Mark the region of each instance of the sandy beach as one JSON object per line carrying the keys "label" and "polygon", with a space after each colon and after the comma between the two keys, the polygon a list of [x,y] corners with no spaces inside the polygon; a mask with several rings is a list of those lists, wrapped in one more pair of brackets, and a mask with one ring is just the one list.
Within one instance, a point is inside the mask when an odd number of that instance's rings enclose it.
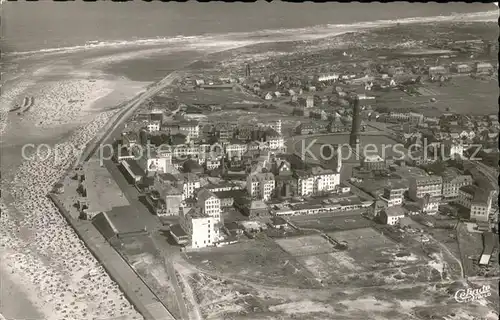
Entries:
{"label": "sandy beach", "polygon": [[[4,87],[1,104],[2,149],[8,150],[8,155],[2,155],[2,211],[0,236],[2,240],[0,251],[2,283],[2,304],[0,313],[8,319],[98,319],[123,316],[126,320],[142,318],[120,292],[118,285],[111,280],[102,267],[89,252],[46,195],[79,153],[117,111],[114,107],[135,96],[145,89],[149,82],[133,82],[126,79],[104,74],[97,69],[75,67],[65,63],[56,64],[52,62],[29,71],[29,77],[20,77]],[[22,159],[21,148],[26,143],[57,145],[58,158],[40,153],[30,160]],[[19,115],[9,111],[16,103],[20,103],[26,95],[35,97],[35,103],[28,111]]]}

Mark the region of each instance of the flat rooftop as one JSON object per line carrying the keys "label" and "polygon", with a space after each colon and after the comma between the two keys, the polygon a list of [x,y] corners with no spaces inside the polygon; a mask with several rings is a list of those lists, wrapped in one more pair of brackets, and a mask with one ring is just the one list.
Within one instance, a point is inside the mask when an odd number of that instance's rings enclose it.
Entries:
{"label": "flat rooftop", "polygon": [[115,207],[111,210],[105,213],[112,226],[116,230],[118,234],[130,233],[144,231],[146,226],[138,211],[134,207],[130,206],[122,206],[120,207]]}

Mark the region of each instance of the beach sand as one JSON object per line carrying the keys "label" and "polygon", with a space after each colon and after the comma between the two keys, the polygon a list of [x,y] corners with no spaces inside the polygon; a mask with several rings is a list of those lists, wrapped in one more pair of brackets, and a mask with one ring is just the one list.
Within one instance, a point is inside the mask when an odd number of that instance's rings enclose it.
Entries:
{"label": "beach sand", "polygon": [[[0,105],[0,134],[2,138],[1,147],[9,153],[0,157],[3,175],[2,180],[2,211],[0,233],[3,247],[0,253],[2,272],[9,275],[9,286],[2,286],[2,296],[20,296],[19,300],[13,300],[17,307],[0,306],[0,314],[12,314],[14,318],[26,318],[27,313],[38,311],[47,320],[68,319],[72,320],[99,319],[124,316],[128,319],[141,318],[93,256],[89,252],[46,195],[73,162],[78,154],[116,112],[115,107],[144,90],[148,83],[133,81],[124,77],[135,78],[131,70],[123,71],[127,57],[137,58],[136,53],[122,54],[114,66],[108,53],[100,59],[97,53],[91,59],[88,52],[81,53],[89,59],[78,62],[78,51],[63,55],[49,55],[45,58],[35,57],[18,61],[18,73],[11,77],[12,81],[4,85]],[[22,159],[21,147],[27,143],[57,145],[57,159],[42,150],[32,159]],[[27,113],[20,116],[7,111],[26,96],[35,96],[35,103]],[[162,71],[173,70],[186,64],[192,56],[162,58],[165,64],[161,66]],[[142,62],[136,62],[137,78],[145,79]],[[22,299],[31,301],[32,307],[20,307]],[[105,74],[113,71],[118,74]]]}
{"label": "beach sand", "polygon": [[4,318],[8,320],[15,319],[42,319],[43,315],[31,302],[26,292],[21,291],[22,285],[19,283],[15,283],[10,274],[4,268],[0,268],[0,279],[2,290],[0,290],[1,312]]}
{"label": "beach sand", "polygon": [[[99,70],[72,66],[66,62],[56,63],[51,61],[42,65],[35,65],[29,70],[23,71],[30,77],[20,77],[4,86],[1,104],[2,151],[1,159],[2,171],[2,210],[0,234],[2,241],[0,256],[2,276],[2,303],[0,311],[7,319],[99,319],[124,316],[128,319],[142,318],[120,292],[118,285],[111,280],[97,260],[89,252],[46,195],[85,146],[117,111],[116,106],[142,92],[150,82],[134,82],[124,78],[105,74]],[[20,115],[7,111],[26,96],[35,96],[35,103],[27,112]],[[29,158],[22,159],[22,147],[32,143],[35,147],[26,154]],[[33,153],[40,144],[47,144],[51,149],[51,154],[47,154],[47,147]]]}

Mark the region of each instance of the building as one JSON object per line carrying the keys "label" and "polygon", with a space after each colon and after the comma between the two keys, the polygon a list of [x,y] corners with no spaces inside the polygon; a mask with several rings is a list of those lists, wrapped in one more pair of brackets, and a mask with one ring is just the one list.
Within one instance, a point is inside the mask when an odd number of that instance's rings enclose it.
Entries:
{"label": "building", "polygon": [[402,184],[390,183],[388,186],[384,187],[383,192],[380,198],[384,203],[385,207],[389,207],[402,205],[404,196],[404,192],[408,189]]}
{"label": "building", "polygon": [[294,173],[294,177],[297,182],[297,194],[300,196],[304,196],[316,194],[326,193],[334,191],[340,183],[340,173],[329,169],[324,169],[318,166],[312,168],[308,170],[296,170]]}
{"label": "building", "polygon": [[327,75],[322,75],[318,77],[318,81],[321,82],[334,82],[338,80],[339,79],[339,75],[337,74],[325,74]]}
{"label": "building", "polygon": [[251,218],[262,217],[269,216],[269,207],[264,201],[260,200],[254,200],[247,198],[237,198],[234,202],[234,206],[243,214]]}
{"label": "building", "polygon": [[176,188],[181,192],[183,201],[187,199],[195,197],[195,190],[200,189],[200,180],[198,176],[192,173],[176,174],[163,173],[155,175],[155,181],[154,183],[155,189],[159,191],[167,185],[172,186]]}
{"label": "building", "polygon": [[409,118],[408,121],[409,119],[410,124],[416,125],[417,126],[422,124],[423,122],[424,117],[423,114],[413,112],[409,112],[408,114]]}
{"label": "building", "polygon": [[431,197],[441,198],[442,194],[442,177],[438,176],[414,176],[409,178],[409,197],[414,201],[418,201],[420,198],[424,198],[427,194]]}
{"label": "building", "polygon": [[146,127],[148,132],[156,132],[160,131],[161,125],[161,121],[149,121]]}
{"label": "building", "polygon": [[268,128],[265,132],[264,134],[265,138],[265,142],[267,143],[270,150],[276,150],[284,148],[285,144],[284,142],[284,138],[277,132],[273,129],[272,128]]}
{"label": "building", "polygon": [[163,184],[157,183],[154,186],[155,191],[151,192],[146,198],[150,204],[150,205],[156,212],[158,216],[178,216],[180,210],[182,206],[182,192],[177,188],[170,184]]}
{"label": "building", "polygon": [[191,239],[191,246],[194,248],[201,248],[215,245],[219,239],[219,230],[221,218],[221,206],[220,199],[212,192],[203,188],[196,194],[196,204],[190,209],[185,208],[181,211],[180,220],[180,224],[182,228]]}
{"label": "building", "polygon": [[196,199],[197,199],[197,206],[201,209],[203,213],[220,220],[221,208],[221,202],[219,198],[212,192],[204,188],[198,191]]}
{"label": "building", "polygon": [[474,70],[476,74],[487,74],[493,71],[493,67],[491,63],[476,63],[475,66]]}
{"label": "building", "polygon": [[471,185],[469,186],[464,186],[459,189],[458,203],[464,207],[470,210],[470,220],[483,221],[488,222],[490,218],[491,209],[492,205],[493,193],[486,190],[480,188],[476,186]]}
{"label": "building", "polygon": [[457,64],[452,66],[452,71],[463,74],[472,72],[472,67],[466,64]]}
{"label": "building", "polygon": [[439,206],[440,202],[440,198],[436,197],[424,196],[426,197],[420,198],[417,202],[418,206],[422,213],[424,213],[429,215],[433,215],[437,213],[438,211]]}
{"label": "building", "polygon": [[450,168],[449,168],[442,173],[443,183],[442,195],[444,200],[452,200],[457,199],[459,193],[459,189],[464,186],[471,185],[473,184],[473,180],[472,176],[468,175],[461,175],[456,171]]}
{"label": "building", "polygon": [[273,121],[268,124],[269,127],[274,130],[279,134],[281,135],[282,133],[282,122],[280,118],[279,120]]}
{"label": "building", "polygon": [[307,96],[306,101],[306,106],[304,106],[308,109],[315,107],[314,106],[314,97],[310,95],[311,96]]}
{"label": "building", "polygon": [[145,174],[144,170],[140,167],[137,161],[133,159],[127,159],[122,161],[121,160],[121,164],[128,174],[130,180],[135,184],[139,183],[143,178]]}
{"label": "building", "polygon": [[254,199],[262,200],[266,201],[271,199],[273,195],[275,188],[275,179],[273,173],[267,172],[269,173],[260,173],[252,174],[247,177],[247,191],[250,196]]}
{"label": "building", "polygon": [[409,113],[395,112],[391,112],[389,113],[389,117],[392,121],[401,122],[406,122],[410,121],[410,115]]}
{"label": "building", "polygon": [[246,195],[245,191],[241,190],[232,190],[228,191],[224,191],[214,192],[214,193],[220,200],[221,208],[228,208],[233,207],[235,198],[239,198],[243,197]]}
{"label": "building", "polygon": [[447,72],[447,70],[442,66],[436,66],[432,67],[429,67],[428,71],[428,75],[432,77],[437,76],[445,75]]}
{"label": "building", "polygon": [[405,217],[405,210],[403,207],[399,206],[392,206],[394,207],[389,207],[382,210],[380,213],[379,217],[382,222],[388,225],[395,225],[399,223],[399,221]]}
{"label": "building", "polygon": [[318,133],[322,131],[324,129],[326,129],[326,127],[318,124],[316,123],[301,123],[295,128],[295,132],[299,135],[304,135]]}
{"label": "building", "polygon": [[219,123],[221,124],[217,124],[215,128],[216,134],[216,135],[219,139],[224,141],[228,141],[232,139],[234,134],[234,130],[230,124],[224,123]]}
{"label": "building", "polygon": [[372,171],[379,170],[385,170],[386,168],[386,163],[384,159],[378,155],[372,155],[370,156],[362,157],[361,164],[364,169]]}
{"label": "building", "polygon": [[448,139],[450,140],[446,140],[442,143],[443,149],[443,154],[441,155],[444,159],[442,160],[457,159],[462,159],[464,150],[464,146],[462,141],[458,139],[454,140]]}
{"label": "building", "polygon": [[181,227],[191,240],[191,248],[202,248],[215,245],[215,244],[218,239],[218,225],[221,220],[211,217],[203,212],[202,208],[196,206],[189,209],[185,208],[181,213],[179,222]]}
{"label": "building", "polygon": [[275,194],[278,199],[285,199],[290,198],[296,195],[297,193],[298,186],[297,185],[297,179],[292,176],[288,175],[278,175],[274,177],[276,182]]}
{"label": "building", "polygon": [[204,85],[200,85],[200,89],[203,90],[218,90],[227,91],[234,90],[234,84],[202,84]]}
{"label": "building", "polygon": [[288,225],[287,221],[284,218],[280,217],[271,217],[271,224],[270,222],[271,227],[275,228],[276,229],[282,229],[287,227]]}
{"label": "building", "polygon": [[179,131],[191,139],[197,139],[200,135],[200,127],[198,122],[193,120],[191,121],[183,121],[178,124],[178,127]]}

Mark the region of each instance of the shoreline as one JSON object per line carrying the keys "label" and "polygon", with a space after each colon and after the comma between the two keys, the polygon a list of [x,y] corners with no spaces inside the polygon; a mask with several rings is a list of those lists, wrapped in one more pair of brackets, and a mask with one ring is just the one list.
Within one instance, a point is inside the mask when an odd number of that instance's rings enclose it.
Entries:
{"label": "shoreline", "polygon": [[247,41],[251,44],[270,42],[280,42],[280,37],[285,37],[284,41],[290,41],[290,38],[298,38],[312,36],[314,41],[314,36],[328,37],[338,32],[348,31],[353,31],[383,27],[394,26],[398,24],[414,24],[446,22],[473,22],[490,21],[495,22],[498,18],[498,11],[493,10],[468,13],[457,13],[448,15],[426,16],[358,22],[347,24],[324,24],[295,28],[267,29],[248,32],[209,33],[205,34],[188,36],[152,37],[134,40],[103,40],[96,43],[90,42],[73,46],[45,48],[15,52],[8,52],[4,53],[5,58],[29,58],[35,55],[55,55],[69,53],[77,53],[84,50],[115,49],[125,49],[136,46],[142,47],[151,46],[151,49],[164,45],[179,45],[186,48],[193,44],[207,44],[227,41],[231,42],[242,42]]}
{"label": "shoreline", "polygon": [[[91,136],[89,140],[89,141],[82,146],[85,150],[87,149],[89,144],[96,143],[95,139],[99,140],[100,133],[101,134],[105,136],[106,132],[105,128],[111,123],[112,126],[113,122],[112,122],[116,115],[120,113],[120,111],[119,110],[108,116],[107,115],[108,119],[102,123],[102,120],[97,126],[98,128],[93,127],[93,129],[89,131],[95,130],[94,134],[86,132],[83,133],[83,136],[87,137],[87,139],[90,134]],[[131,100],[139,99],[140,97],[143,93],[134,96]],[[59,169],[57,170],[52,170],[53,175],[54,174],[60,174]],[[236,48],[232,48],[230,49],[220,50],[222,51],[226,51],[235,49]],[[95,110],[100,113],[103,110]],[[64,172],[61,176],[61,178],[65,176]],[[99,104],[98,100],[93,102]],[[74,131],[80,130],[79,127]],[[39,179],[40,179],[40,176],[34,178]],[[38,224],[35,224],[35,227],[38,227]],[[293,40],[286,40],[289,41],[295,41]],[[121,119],[118,119],[119,123]],[[83,132],[86,129],[82,129]],[[104,140],[107,137],[103,137]],[[78,141],[79,144],[82,141]],[[69,165],[69,168],[71,168],[71,165]],[[52,187],[55,184],[51,184]],[[36,231],[38,231],[38,228],[36,228]],[[67,162],[65,165],[68,166]],[[243,46],[248,46],[248,44]],[[120,118],[120,115],[117,116]],[[68,143],[72,143],[71,141]],[[50,173],[50,169],[48,172]],[[45,184],[42,186],[46,186]],[[192,63],[188,64],[191,65]],[[123,112],[126,113],[126,111]],[[146,91],[148,90],[147,88]],[[44,231],[46,230],[41,230]]]}

